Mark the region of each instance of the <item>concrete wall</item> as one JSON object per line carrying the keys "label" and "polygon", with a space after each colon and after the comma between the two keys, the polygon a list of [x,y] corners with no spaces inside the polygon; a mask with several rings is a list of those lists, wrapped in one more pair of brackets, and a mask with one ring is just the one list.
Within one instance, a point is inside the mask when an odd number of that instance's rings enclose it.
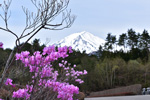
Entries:
{"label": "concrete wall", "polygon": [[127,86],[111,89],[101,91],[93,92],[90,93],[89,97],[103,97],[114,96],[118,96],[133,95],[140,95],[141,94],[142,86],[141,84],[137,84],[133,85]]}
{"label": "concrete wall", "polygon": [[122,96],[108,97],[102,97],[88,98],[83,99],[85,100],[150,100],[150,95],[137,95],[135,96]]}

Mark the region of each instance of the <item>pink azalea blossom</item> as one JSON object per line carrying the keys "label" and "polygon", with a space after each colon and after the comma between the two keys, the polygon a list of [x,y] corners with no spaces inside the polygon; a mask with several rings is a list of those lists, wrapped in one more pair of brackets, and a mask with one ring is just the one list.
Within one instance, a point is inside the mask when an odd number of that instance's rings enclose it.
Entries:
{"label": "pink azalea blossom", "polygon": [[14,92],[13,91],[13,96],[11,97],[16,98],[24,98],[28,99],[30,96],[31,95],[27,93],[28,89],[19,89],[18,91]]}
{"label": "pink azalea blossom", "polygon": [[69,53],[73,53],[71,45],[68,49],[69,49]]}
{"label": "pink azalea blossom", "polygon": [[21,54],[17,53],[16,53],[16,60],[22,60],[23,56]]}
{"label": "pink azalea blossom", "polygon": [[13,81],[9,78],[8,78],[5,83],[5,85],[13,85],[12,82]]}
{"label": "pink azalea blossom", "polygon": [[4,43],[0,42],[0,48],[3,48],[3,44]]}
{"label": "pink azalea blossom", "polygon": [[30,85],[26,85],[27,90],[31,93],[33,89],[33,85],[29,86]]}
{"label": "pink azalea blossom", "polygon": [[85,76],[87,73],[87,71],[85,69],[83,73]]}
{"label": "pink azalea blossom", "polygon": [[28,51],[25,51],[21,52],[21,55],[24,57],[29,57],[27,56],[31,53]]}

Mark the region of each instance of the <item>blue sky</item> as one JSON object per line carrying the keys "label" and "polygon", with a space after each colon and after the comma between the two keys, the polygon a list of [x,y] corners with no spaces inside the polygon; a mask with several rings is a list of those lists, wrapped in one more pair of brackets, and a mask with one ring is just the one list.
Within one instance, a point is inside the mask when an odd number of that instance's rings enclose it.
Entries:
{"label": "blue sky", "polygon": [[[87,31],[101,38],[105,39],[108,33],[111,33],[118,36],[119,34],[127,32],[128,28],[132,28],[137,32],[141,32],[145,29],[147,29],[150,33],[150,0],[70,0],[70,5],[69,3],[68,9],[71,9],[72,13],[73,14],[77,16],[77,17],[74,23],[71,28],[62,30],[60,31],[55,31],[43,30],[38,33],[33,39],[38,38],[40,38],[41,42],[41,43],[45,43],[46,39],[47,38],[51,39],[49,44],[51,44],[73,33],[75,33],[83,31]],[[25,24],[25,17],[21,7],[22,5],[28,8],[33,9],[34,9],[30,1],[31,0],[12,0],[11,11],[11,17],[9,21],[10,27],[13,30],[18,34],[21,32]],[[11,34],[0,31],[0,41],[4,42],[4,47],[13,47],[15,39]],[[0,18],[0,26],[3,26],[3,22]],[[0,0],[1,4],[3,0]],[[2,13],[1,11],[0,9],[0,13]]]}

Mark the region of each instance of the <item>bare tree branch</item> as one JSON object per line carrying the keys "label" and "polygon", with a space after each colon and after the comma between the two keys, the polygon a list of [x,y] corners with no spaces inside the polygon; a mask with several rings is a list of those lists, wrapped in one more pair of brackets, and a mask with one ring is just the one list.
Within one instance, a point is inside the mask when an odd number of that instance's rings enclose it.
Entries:
{"label": "bare tree branch", "polygon": [[[23,6],[23,10],[26,16],[26,26],[21,35],[19,39],[23,38],[30,35],[35,32],[38,27],[39,29],[39,26],[43,26],[44,29],[57,30],[61,30],[65,28],[69,28],[72,24],[73,23],[75,18],[74,16],[72,17],[70,16],[70,12],[65,12],[67,13],[66,16],[64,12],[63,11],[67,8],[69,1],[70,0],[39,0],[41,1],[37,0],[31,0],[31,1],[37,10],[37,12],[35,13],[31,12],[30,13],[28,9],[25,9]],[[51,24],[51,23],[55,18],[57,16],[61,13],[63,12],[62,17],[62,21],[58,24]],[[56,28],[63,25],[64,23],[64,21],[65,23],[67,25],[62,28]],[[33,30],[30,32],[25,34],[25,32],[28,30]]]}
{"label": "bare tree branch", "polygon": [[[8,1],[4,0],[4,4],[2,5],[2,9],[4,14],[2,15],[1,13],[0,16],[4,22],[5,24],[5,28],[1,27],[0,28],[2,30],[10,33],[16,37],[18,39],[17,33],[16,35],[11,29],[9,29],[8,25],[8,21],[11,15],[11,11],[9,15],[9,8],[11,4],[12,0],[6,0]],[[19,40],[18,43],[20,44]],[[17,42],[16,45],[17,47]]]}
{"label": "bare tree branch", "polygon": [[[8,21],[11,15],[11,13],[9,10],[10,5],[12,1],[13,0],[4,0],[4,4],[2,4],[3,15],[1,14],[0,13],[0,18],[4,21],[5,25],[5,28],[1,27],[0,26],[0,30],[2,30],[10,33],[16,37],[16,39],[15,43],[18,50],[17,51],[21,50],[22,47],[37,34],[40,30],[44,29],[53,30],[61,30],[67,28],[69,28],[73,23],[75,19],[75,16],[71,16],[71,11],[68,12],[66,9],[68,7],[69,1],[70,0],[31,0],[31,2],[34,6],[36,8],[36,12],[32,12],[28,9],[24,7],[22,7],[24,13],[26,17],[26,23],[25,27],[21,33],[21,35],[18,35],[10,29],[9,29],[8,25]],[[3,74],[2,79],[0,86],[1,89],[3,81],[4,80],[6,75],[5,75],[7,71],[10,67],[12,63],[14,60],[14,56],[10,55],[10,57],[7,61]],[[60,16],[61,14],[62,12],[62,17],[60,22],[55,24],[53,24],[55,20],[55,18]],[[28,37],[22,46],[21,46],[20,42],[24,37]]]}

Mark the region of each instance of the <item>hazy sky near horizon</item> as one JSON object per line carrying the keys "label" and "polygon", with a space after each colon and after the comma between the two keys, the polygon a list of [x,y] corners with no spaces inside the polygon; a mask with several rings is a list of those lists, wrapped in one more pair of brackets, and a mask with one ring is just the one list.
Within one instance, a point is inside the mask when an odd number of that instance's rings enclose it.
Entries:
{"label": "hazy sky near horizon", "polygon": [[[101,38],[105,39],[108,33],[111,33],[118,36],[119,34],[127,32],[128,28],[133,28],[136,32],[140,32],[140,33],[145,29],[149,31],[150,33],[150,0],[70,0],[70,3],[67,10],[71,9],[71,13],[77,16],[77,17],[74,23],[71,28],[66,29],[59,31],[55,31],[43,30],[33,37],[33,39],[38,38],[40,38],[41,42],[41,43],[45,43],[46,39],[47,38],[51,39],[49,44],[51,44],[62,39],[63,38],[73,33],[81,32],[82,31],[86,31],[91,33]],[[30,0],[12,0],[11,8],[11,16],[9,20],[9,24],[10,28],[18,34],[21,32],[24,27],[25,23],[25,16],[22,10],[22,6],[26,7],[30,9],[34,9],[32,4]],[[15,46],[14,42],[15,40],[14,36],[13,36],[9,33],[4,32],[0,30],[0,42],[3,42],[5,48],[10,47],[12,47],[11,48]],[[4,26],[3,22],[0,18],[0,26]],[[2,4],[3,0],[0,0],[0,4]],[[2,13],[2,10],[0,10],[0,13]]]}

